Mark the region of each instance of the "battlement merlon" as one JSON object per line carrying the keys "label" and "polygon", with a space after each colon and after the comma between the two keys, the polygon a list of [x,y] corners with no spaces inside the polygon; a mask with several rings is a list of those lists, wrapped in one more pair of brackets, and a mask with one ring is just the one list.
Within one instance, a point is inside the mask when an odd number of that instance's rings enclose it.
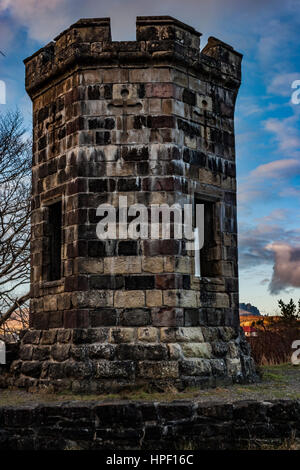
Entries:
{"label": "battlement merlon", "polygon": [[74,69],[93,67],[99,65],[105,67],[113,67],[134,65],[150,67],[169,66],[187,67],[199,78],[209,77],[214,81],[237,91],[241,80],[241,66],[242,54],[236,51],[232,47],[213,37],[209,38],[207,44],[200,54],[200,33],[193,28],[169,16],[152,16],[148,17],[137,17],[136,24],[136,41],[112,41],[111,36],[110,18],[99,18],[81,19],[72,25],[58,36],[51,42],[31,56],[24,60],[26,71],[26,90],[32,99],[38,94],[52,81],[64,75],[70,75]]}

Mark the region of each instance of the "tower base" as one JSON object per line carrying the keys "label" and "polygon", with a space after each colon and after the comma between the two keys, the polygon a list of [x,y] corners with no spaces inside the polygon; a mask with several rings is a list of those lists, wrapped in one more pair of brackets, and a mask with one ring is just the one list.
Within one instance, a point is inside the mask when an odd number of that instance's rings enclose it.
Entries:
{"label": "tower base", "polygon": [[13,362],[6,377],[6,385],[27,389],[46,389],[50,391],[71,391],[77,393],[91,393],[114,392],[124,389],[149,386],[162,391],[171,385],[181,390],[187,387],[207,388],[219,385],[228,385],[235,383],[254,382],[257,378],[254,362],[250,355],[250,349],[243,332],[232,327],[100,327],[102,328],[76,329],[27,330],[21,341],[19,358]]}

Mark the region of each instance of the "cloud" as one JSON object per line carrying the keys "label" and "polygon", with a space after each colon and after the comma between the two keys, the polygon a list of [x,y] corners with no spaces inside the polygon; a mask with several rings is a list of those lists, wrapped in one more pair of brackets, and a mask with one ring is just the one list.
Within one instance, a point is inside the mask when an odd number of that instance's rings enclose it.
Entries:
{"label": "cloud", "polygon": [[267,245],[266,249],[274,253],[275,259],[275,263],[273,269],[273,274],[272,279],[269,285],[269,290],[271,294],[277,294],[289,287],[295,287],[300,288],[300,246],[293,246],[287,243],[274,243]]}
{"label": "cloud", "polygon": [[298,109],[295,107],[295,112],[293,115],[283,119],[273,118],[268,119],[264,122],[264,126],[267,131],[272,132],[275,136],[274,138],[278,145],[278,150],[281,152],[285,152],[286,155],[299,157],[300,153],[299,121],[299,117],[297,113]]}
{"label": "cloud", "polygon": [[281,159],[264,164],[259,166],[250,173],[250,178],[256,178],[265,180],[267,178],[274,180],[274,179],[279,180],[277,179],[289,178],[294,175],[298,172],[300,175],[300,160],[294,159]]}
{"label": "cloud", "polygon": [[260,223],[265,224],[273,224],[277,222],[281,222],[287,220],[290,212],[288,209],[284,209],[278,208],[279,209],[274,209],[269,215],[261,217],[257,219]]}
{"label": "cloud", "polygon": [[[0,0],[0,11],[8,11],[21,26],[27,28],[30,37],[39,41],[51,40],[61,30],[66,28],[72,23],[82,17],[99,17],[110,16],[114,27],[113,34],[117,40],[133,38],[132,26],[137,15],[171,15],[200,29],[204,28],[202,32],[214,35],[223,30],[225,34],[225,40],[233,36],[238,47],[242,40],[246,46],[250,38],[245,39],[244,30],[241,23],[250,19],[256,20],[265,16],[274,13],[274,9],[283,8],[279,0],[273,0],[271,6],[269,0],[260,1],[256,0],[245,0],[241,8],[240,0],[227,0],[225,7],[223,0],[212,0],[208,1],[200,0],[188,0],[183,4],[181,0],[167,0],[163,2],[156,0],[149,2],[145,0],[112,0],[108,2],[96,0],[85,0],[84,2],[77,0]],[[234,20],[239,30],[237,37],[231,26]]]}
{"label": "cloud", "polygon": [[266,278],[261,281],[261,285],[268,284],[268,290],[273,295],[289,288],[300,287],[300,229],[287,229],[291,214],[291,210],[278,208],[272,211],[267,215],[256,219],[256,225],[252,225],[239,223],[239,252],[240,270],[252,272],[255,267],[262,266],[265,270],[267,265],[273,266],[273,274],[271,280]]}
{"label": "cloud", "polygon": [[239,257],[241,269],[246,269],[254,267],[264,264],[274,264],[275,255],[273,251],[269,249],[272,244],[287,244],[291,246],[300,246],[300,229],[287,229],[288,223],[290,221],[291,211],[286,209],[275,209],[267,215],[256,219],[256,224],[250,225],[249,223],[239,222]]}
{"label": "cloud", "polygon": [[[238,202],[242,209],[251,202],[259,200],[266,202],[268,201],[277,199],[282,196],[286,197],[289,195],[288,190],[285,194],[285,184],[288,189],[288,180],[297,175],[300,175],[300,159],[285,159],[277,160],[264,164],[260,165],[250,172],[247,177],[241,178],[238,187]],[[280,183],[282,189],[278,192],[278,184]],[[292,190],[290,189],[290,194],[292,197]]]}
{"label": "cloud", "polygon": [[292,186],[294,187],[287,187],[282,190],[279,194],[280,197],[299,198],[300,198],[300,188],[296,187]]}
{"label": "cloud", "polygon": [[247,209],[248,204],[254,201],[260,200],[265,202],[274,198],[275,196],[275,190],[272,186],[271,188],[263,185],[261,181],[259,185],[257,181],[249,180],[251,181],[246,181],[238,183],[238,193],[237,195],[239,207],[243,211]]}
{"label": "cloud", "polygon": [[287,43],[290,37],[291,33],[289,26],[286,23],[282,22],[277,18],[271,18],[261,33],[260,40],[259,38],[257,49],[258,58],[262,64],[266,65],[274,62],[274,58],[279,56],[281,51],[279,48],[281,41],[285,44]]}
{"label": "cloud", "polygon": [[[298,13],[293,7],[292,2],[282,3],[281,6],[277,5],[277,8],[273,8],[273,13],[260,19],[254,28],[259,37],[257,45],[257,57],[261,66],[266,70],[266,76],[269,80],[275,74],[281,74],[283,70],[289,72],[291,67],[290,58],[294,51],[298,40],[299,22],[299,12],[300,2],[297,0],[298,6]],[[273,1],[269,4],[273,6]]]}
{"label": "cloud", "polygon": [[270,83],[267,87],[267,92],[276,95],[286,97],[291,97],[292,91],[291,86],[294,80],[299,80],[300,78],[300,72],[296,73],[284,73],[276,74],[273,78]]}
{"label": "cloud", "polygon": [[13,26],[11,21],[3,21],[0,17],[0,50],[5,53],[6,53],[8,48],[11,46],[13,42],[14,36]]}
{"label": "cloud", "polygon": [[30,38],[41,41],[45,41],[49,40],[49,32],[53,33],[59,28],[64,29],[65,21],[69,17],[64,14],[64,8],[67,4],[67,0],[25,0],[2,0],[0,3],[0,13],[3,12],[9,13],[11,17],[19,26],[27,28]]}

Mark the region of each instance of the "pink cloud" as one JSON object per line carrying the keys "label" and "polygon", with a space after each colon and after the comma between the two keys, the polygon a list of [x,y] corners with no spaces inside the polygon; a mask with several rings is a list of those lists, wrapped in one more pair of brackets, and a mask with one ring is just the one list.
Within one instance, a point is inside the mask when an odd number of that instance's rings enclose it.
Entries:
{"label": "pink cloud", "polygon": [[0,13],[6,10],[10,13],[12,19],[18,24],[28,29],[29,35],[31,38],[42,41],[47,41],[50,39],[49,35],[59,31],[60,28],[64,29],[66,17],[62,12],[68,0],[25,0],[2,0],[0,3]]}

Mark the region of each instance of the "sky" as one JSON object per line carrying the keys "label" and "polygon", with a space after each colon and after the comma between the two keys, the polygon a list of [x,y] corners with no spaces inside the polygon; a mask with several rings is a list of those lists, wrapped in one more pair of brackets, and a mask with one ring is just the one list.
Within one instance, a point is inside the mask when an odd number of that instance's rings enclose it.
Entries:
{"label": "sky", "polygon": [[232,45],[235,49],[244,54],[242,84],[237,102],[235,119],[238,186],[239,256],[240,280],[240,301],[254,304],[265,314],[277,314],[277,299],[300,298],[300,107],[296,100],[292,100],[293,82],[300,79],[300,0],[279,1],[275,0],[208,0],[158,0],[84,0],[0,0],[0,49],[6,56],[0,55],[0,79],[6,83],[6,104],[0,104],[0,113],[19,107],[29,128],[31,120],[31,103],[25,92],[23,60],[51,40],[59,33],[80,18],[89,17],[111,17],[113,40],[135,40],[135,16],[158,15],[170,15],[194,27],[203,34],[201,48],[205,46],[208,36],[214,36]]}

